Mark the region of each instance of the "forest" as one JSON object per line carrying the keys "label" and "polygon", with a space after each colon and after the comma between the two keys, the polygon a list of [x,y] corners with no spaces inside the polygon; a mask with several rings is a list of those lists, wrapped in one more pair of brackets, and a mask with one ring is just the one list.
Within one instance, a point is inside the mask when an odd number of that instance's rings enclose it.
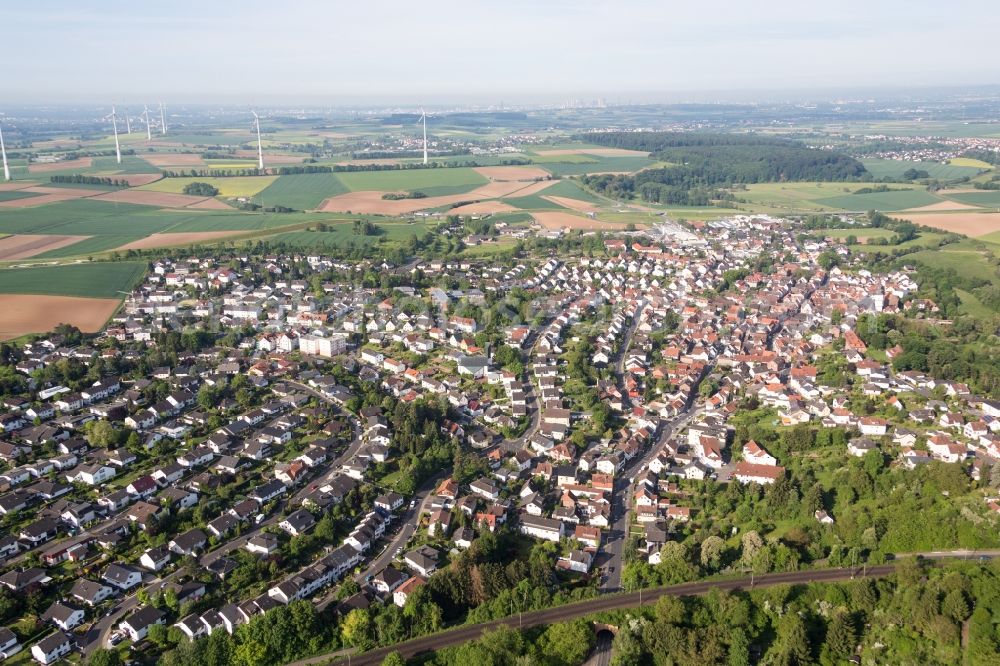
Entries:
{"label": "forest", "polygon": [[793,181],[870,181],[871,176],[860,162],[845,154],[809,147],[800,142],[751,135],[657,132],[603,132],[576,136],[577,139],[603,146],[651,152],[651,158],[671,164],[661,168],[649,169],[630,175],[601,174],[582,177],[584,184],[602,194],[617,198],[633,198],[637,196],[648,202],[678,205],[707,205],[711,200],[722,198],[714,189],[740,184]]}

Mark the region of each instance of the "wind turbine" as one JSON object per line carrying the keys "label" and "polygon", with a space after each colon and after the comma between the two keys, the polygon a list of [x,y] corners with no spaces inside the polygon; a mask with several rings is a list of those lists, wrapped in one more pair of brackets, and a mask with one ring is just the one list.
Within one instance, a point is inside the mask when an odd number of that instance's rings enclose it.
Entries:
{"label": "wind turbine", "polygon": [[117,128],[117,124],[115,107],[113,105],[111,117],[113,124],[115,143],[117,164],[121,164],[121,155],[119,139]]}
{"label": "wind turbine", "polygon": [[165,120],[165,109],[162,100],[159,105],[161,120],[161,134],[164,135],[166,134],[167,128]]}
{"label": "wind turbine", "polygon": [[127,134],[131,135],[131,133],[130,117],[126,107],[125,112],[126,126],[127,130]]}
{"label": "wind turbine", "polygon": [[148,106],[144,104],[144,114],[147,131],[147,141],[151,141],[151,128],[150,123]]}
{"label": "wind turbine", "polygon": [[2,161],[4,174],[4,178],[6,181],[10,181],[11,177],[6,154],[2,131],[2,128],[0,128],[0,155],[2,155]]}
{"label": "wind turbine", "polygon": [[428,164],[428,153],[427,134],[426,115],[425,111],[421,108],[421,120],[423,124],[423,164],[426,165]]}
{"label": "wind turbine", "polygon": [[264,163],[263,159],[261,138],[259,117],[255,110],[250,110],[255,119],[258,147],[258,169],[262,171],[264,170]]}

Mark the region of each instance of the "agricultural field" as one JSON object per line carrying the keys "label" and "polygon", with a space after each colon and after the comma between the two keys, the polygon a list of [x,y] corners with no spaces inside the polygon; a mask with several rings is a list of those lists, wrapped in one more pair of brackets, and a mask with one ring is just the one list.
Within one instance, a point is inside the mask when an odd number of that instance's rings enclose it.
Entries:
{"label": "agricultural field", "polygon": [[91,298],[47,295],[7,294],[0,294],[0,312],[4,313],[0,321],[0,340],[14,339],[28,334],[49,331],[61,324],[70,324],[87,333],[97,332],[104,326],[121,304],[120,296],[115,298]]}
{"label": "agricultural field", "polygon": [[[203,178],[166,178],[143,186],[139,189],[159,192],[176,193],[182,193],[185,186],[193,182],[203,182],[211,185],[219,190],[219,195],[225,197],[252,197],[272,184],[279,178],[275,176],[249,176],[247,177]],[[285,176],[289,178],[294,176]]]}
{"label": "agricultural field", "polygon": [[1000,208],[1000,191],[992,190],[985,190],[976,192],[967,192],[947,194],[948,199],[956,201],[965,204],[985,208]]}
{"label": "agricultural field", "polygon": [[418,190],[430,196],[457,194],[466,193],[490,181],[472,168],[462,168],[442,168],[383,171],[348,172],[335,174],[349,191],[370,191],[393,192],[406,191],[410,192]]}
{"label": "agricultural field", "polygon": [[907,261],[916,261],[935,268],[951,269],[961,276],[973,279],[991,281],[995,279],[995,270],[983,252],[969,246],[958,243],[937,249],[921,251],[907,255]]}
{"label": "agricultural field", "polygon": [[86,199],[56,203],[33,209],[29,212],[0,209],[0,233],[89,237],[79,242],[49,250],[36,256],[40,258],[57,258],[73,256],[86,256],[114,249],[140,240],[153,234],[169,232],[174,233],[225,232],[254,231],[309,222],[318,219],[329,219],[330,215],[300,215],[245,213],[229,210],[162,210],[147,206]]}
{"label": "agricultural field", "polygon": [[500,199],[501,202],[517,209],[526,210],[565,210],[568,208],[563,206],[540,195],[537,194],[519,197],[511,197]]}
{"label": "agricultural field", "polygon": [[993,165],[987,162],[980,160],[971,158],[959,157],[949,160],[949,165],[964,167],[971,167],[979,169],[989,170],[993,169]]}
{"label": "agricultural field", "polygon": [[257,192],[260,201],[267,205],[280,205],[299,210],[309,210],[317,208],[327,198],[348,192],[349,188],[343,183],[338,174],[327,173],[317,174],[300,174],[280,176],[266,188]]}
{"label": "agricultural field", "polygon": [[632,156],[595,156],[595,161],[582,163],[576,162],[564,162],[546,163],[539,165],[556,177],[601,173],[632,173],[649,167],[655,163],[652,159],[642,156],[630,155]]}
{"label": "agricultural field", "polygon": [[6,190],[4,191],[0,191],[0,202],[5,201],[11,201],[25,199],[29,199],[34,197],[41,196],[37,193],[31,192],[27,192],[20,190]]}
{"label": "agricultural field", "polygon": [[402,242],[414,235],[420,237],[430,229],[429,224],[421,222],[410,223],[402,222],[377,222],[373,224],[381,231],[378,235],[366,236],[355,234],[352,223],[329,223],[325,231],[294,231],[281,233],[266,237],[268,241],[285,243],[306,250],[320,250],[324,248],[344,248],[352,245],[359,246],[383,242]]}
{"label": "agricultural field", "polygon": [[76,264],[0,269],[0,294],[31,294],[121,299],[122,292],[129,292],[142,278],[146,270],[145,262],[90,262]]}
{"label": "agricultural field", "polygon": [[853,229],[820,229],[812,230],[813,233],[827,237],[839,239],[845,239],[851,236],[856,237],[861,244],[870,239],[879,238],[891,238],[896,234],[892,231],[884,228],[862,228]]}
{"label": "agricultural field", "polygon": [[592,203],[601,203],[602,199],[588,191],[572,180],[562,180],[544,189],[545,196],[553,196],[569,198]]}
{"label": "agricultural field", "polygon": [[874,209],[882,211],[897,211],[921,207],[940,202],[942,199],[922,189],[897,190],[867,194],[854,194],[818,199],[816,203],[830,208],[848,211],[857,211],[862,212]]}
{"label": "agricultural field", "polygon": [[974,237],[986,236],[1000,230],[1000,213],[959,212],[955,213],[940,213],[910,214],[905,217],[915,223],[947,231]]}
{"label": "agricultural field", "polygon": [[874,178],[878,179],[887,177],[901,179],[905,171],[912,169],[927,171],[931,178],[942,180],[949,180],[976,176],[983,168],[963,162],[958,164],[954,159],[949,165],[937,162],[914,162],[899,160],[862,159],[861,162]]}

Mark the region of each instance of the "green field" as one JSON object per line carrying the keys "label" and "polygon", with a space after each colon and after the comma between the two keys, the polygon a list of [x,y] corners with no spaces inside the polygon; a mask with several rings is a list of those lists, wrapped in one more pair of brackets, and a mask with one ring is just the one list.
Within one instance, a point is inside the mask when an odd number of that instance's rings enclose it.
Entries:
{"label": "green field", "polygon": [[546,196],[555,196],[571,198],[592,203],[602,203],[601,199],[584,189],[574,181],[568,180],[562,180],[545,189],[540,194]]}
{"label": "green field", "polygon": [[307,210],[316,208],[327,198],[350,191],[341,180],[338,174],[328,173],[318,174],[300,174],[280,176],[266,188],[259,192],[257,201],[267,205],[280,205],[299,210]]}
{"label": "green field", "polygon": [[884,238],[891,238],[896,234],[889,229],[872,227],[861,227],[850,229],[820,229],[812,230],[814,233],[833,238],[844,239],[852,235],[859,239]]}
{"label": "green field", "polygon": [[542,194],[537,194],[522,197],[504,198],[499,201],[524,210],[567,210],[567,208],[556,203],[542,198]]}
{"label": "green field", "polygon": [[985,190],[981,192],[975,192],[951,194],[947,195],[947,198],[962,203],[979,207],[990,208],[1000,208],[1000,191],[992,190]]}
{"label": "green field", "polygon": [[598,162],[598,158],[594,156],[582,154],[569,154],[567,155],[531,155],[530,158],[533,163],[542,165],[547,164],[559,163],[568,164],[592,164]]}
{"label": "green field", "polygon": [[896,211],[919,207],[939,202],[943,199],[923,190],[916,189],[912,190],[899,190],[866,194],[855,194],[818,199],[816,203],[825,206],[850,211],[866,211],[874,209],[884,211]]}
{"label": "green field", "polygon": [[120,298],[122,291],[129,292],[142,278],[146,269],[146,264],[142,262],[96,262],[58,266],[48,266],[0,270],[0,293],[56,295],[102,298]]}
{"label": "green field", "polygon": [[137,189],[174,193],[183,193],[183,188],[188,184],[194,182],[201,182],[210,184],[218,189],[220,196],[229,197],[250,197],[265,189],[277,180],[278,176],[247,176],[248,177],[202,178],[166,178],[143,186]]}
{"label": "green field", "polygon": [[32,198],[40,195],[36,193],[20,191],[21,190],[8,190],[6,191],[0,191],[0,201],[9,201]]}
{"label": "green field", "polygon": [[413,191],[418,190],[430,194],[433,189],[451,188],[448,194],[458,194],[470,191],[489,182],[487,178],[470,168],[431,168],[400,170],[344,172],[335,174],[349,191]]}
{"label": "green field", "polygon": [[280,233],[267,237],[267,241],[282,242],[304,250],[320,250],[324,248],[343,249],[350,246],[365,246],[381,242],[402,242],[414,235],[421,237],[428,229],[428,224],[421,222],[410,223],[398,222],[375,222],[375,226],[379,228],[381,234],[374,236],[363,236],[355,234],[351,223],[329,224],[326,231],[296,231]]}
{"label": "green field", "polygon": [[993,169],[993,165],[987,162],[980,160],[971,158],[959,157],[949,160],[949,165],[965,167],[971,167],[979,169],[989,170]]}
{"label": "green field", "polygon": [[114,156],[97,157],[93,159],[91,168],[83,170],[75,170],[75,172],[85,173],[102,172],[107,172],[107,176],[115,173],[134,174],[161,173],[160,169],[152,165],[143,159],[133,155],[124,155],[122,159],[122,163],[118,164]]}
{"label": "green field", "polygon": [[901,179],[904,172],[909,169],[926,170],[931,178],[943,180],[958,179],[967,176],[971,177],[977,175],[981,169],[974,166],[951,164],[944,164],[937,162],[918,162],[897,160],[863,159],[862,163],[875,179],[888,178]]}
{"label": "green field", "polygon": [[565,162],[540,164],[540,166],[555,176],[583,175],[592,173],[621,172],[632,173],[649,167],[654,164],[654,160],[640,156],[604,157],[593,156],[595,161],[583,163],[569,163]]}
{"label": "green field", "polygon": [[161,210],[144,206],[100,201],[76,200],[56,203],[26,210],[0,209],[0,233],[15,234],[59,234],[93,236],[75,244],[40,254],[37,258],[58,258],[74,256],[85,256],[112,249],[155,233],[178,232],[259,230],[292,225],[331,217],[325,214],[303,215],[246,213],[225,211],[203,211]]}
{"label": "green field", "polygon": [[995,270],[983,252],[960,244],[953,244],[940,249],[920,251],[907,255],[906,259],[923,263],[934,268],[951,269],[960,275],[968,278],[992,281],[996,279]]}

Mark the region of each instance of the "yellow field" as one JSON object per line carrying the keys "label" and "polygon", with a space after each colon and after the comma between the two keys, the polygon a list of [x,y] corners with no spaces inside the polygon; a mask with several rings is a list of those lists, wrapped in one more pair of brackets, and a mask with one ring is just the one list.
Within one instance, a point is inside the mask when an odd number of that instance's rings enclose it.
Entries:
{"label": "yellow field", "polygon": [[192,178],[166,178],[143,186],[138,189],[161,192],[182,193],[185,185],[194,182],[202,182],[207,183],[219,189],[220,196],[233,197],[249,197],[257,194],[276,180],[278,176],[249,176],[245,177],[207,178],[196,177]]}
{"label": "yellow field", "polygon": [[960,166],[973,167],[985,169],[992,169],[994,166],[984,161],[970,158],[960,158],[962,157],[949,160],[949,164],[953,166]]}
{"label": "yellow field", "polygon": [[257,161],[244,161],[226,162],[211,160],[206,160],[206,168],[211,169],[252,169],[257,167]]}

